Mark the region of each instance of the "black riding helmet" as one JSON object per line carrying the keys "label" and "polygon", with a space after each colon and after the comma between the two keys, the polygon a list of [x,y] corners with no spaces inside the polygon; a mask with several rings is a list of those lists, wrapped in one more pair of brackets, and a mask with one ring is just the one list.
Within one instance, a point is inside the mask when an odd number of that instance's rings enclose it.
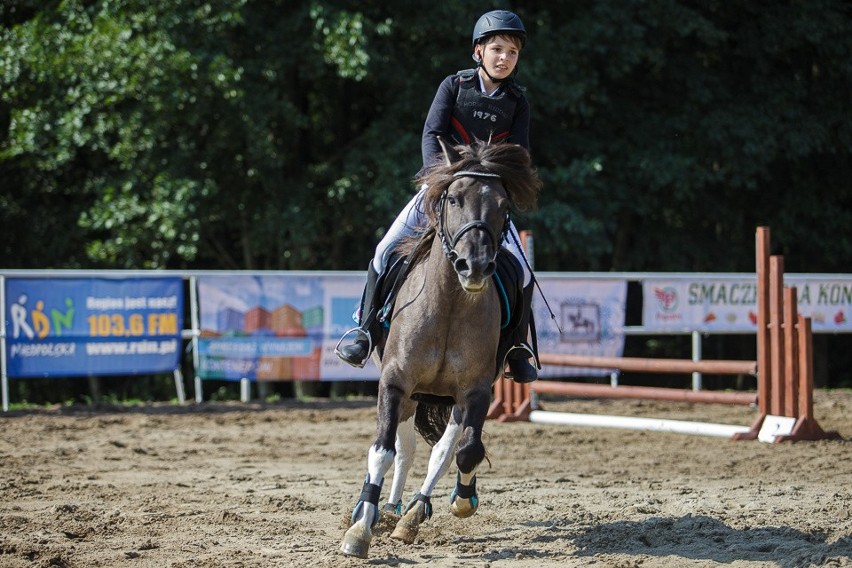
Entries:
{"label": "black riding helmet", "polygon": [[[522,21],[515,13],[505,10],[493,10],[482,15],[475,24],[472,36],[472,45],[474,49],[477,44],[494,35],[505,35],[519,38],[522,48],[526,43],[526,31]],[[480,60],[474,52],[472,56],[477,65],[477,69],[481,68],[494,83],[501,83],[512,80],[517,71],[517,67],[510,77],[502,79],[497,79],[491,76],[482,64]]]}
{"label": "black riding helmet", "polygon": [[474,27],[472,37],[472,45],[475,46],[481,41],[491,36],[501,34],[519,37],[522,48],[526,41],[526,31],[523,23],[519,17],[513,12],[505,10],[494,10],[484,14],[479,18]]}

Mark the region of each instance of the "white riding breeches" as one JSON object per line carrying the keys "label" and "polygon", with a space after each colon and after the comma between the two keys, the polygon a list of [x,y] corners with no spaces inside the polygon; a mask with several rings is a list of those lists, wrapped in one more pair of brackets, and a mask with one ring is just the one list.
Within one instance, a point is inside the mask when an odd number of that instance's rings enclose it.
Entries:
{"label": "white riding breeches", "polygon": [[[423,185],[402,210],[389,228],[386,234],[377,246],[372,263],[378,274],[382,274],[387,265],[387,260],[396,246],[404,238],[414,236],[418,231],[426,226],[426,216],[421,204],[426,189]],[[531,282],[531,274],[523,252],[517,230],[510,219],[508,233],[503,237],[502,246],[509,250],[517,260],[523,271],[523,284],[525,288]]]}

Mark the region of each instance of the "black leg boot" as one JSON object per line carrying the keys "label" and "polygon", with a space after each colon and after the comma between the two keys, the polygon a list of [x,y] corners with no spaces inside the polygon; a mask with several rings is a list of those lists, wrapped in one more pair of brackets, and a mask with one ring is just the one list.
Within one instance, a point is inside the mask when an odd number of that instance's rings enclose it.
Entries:
{"label": "black leg boot", "polygon": [[[506,356],[509,369],[504,376],[519,383],[530,383],[538,379],[536,355],[529,342],[531,311],[531,306],[534,288],[534,283],[530,283],[523,291],[523,299],[522,312],[515,333],[515,343]],[[530,358],[532,358],[535,364],[530,363]]]}
{"label": "black leg boot", "polygon": [[[346,332],[336,347],[335,352],[341,360],[357,368],[362,368],[370,355],[374,345],[370,330],[376,320],[379,307],[375,305],[377,297],[377,285],[380,275],[375,271],[371,260],[367,273],[367,280],[363,295],[359,326]],[[354,332],[355,338],[351,343],[341,346],[345,338]]]}

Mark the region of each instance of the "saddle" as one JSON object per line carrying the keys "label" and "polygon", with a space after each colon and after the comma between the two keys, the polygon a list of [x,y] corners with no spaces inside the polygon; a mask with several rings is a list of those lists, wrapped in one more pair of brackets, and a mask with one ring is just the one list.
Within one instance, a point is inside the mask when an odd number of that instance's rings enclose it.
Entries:
{"label": "saddle", "polygon": [[[523,271],[516,258],[506,249],[501,248],[496,258],[496,269],[492,279],[500,300],[501,310],[500,326],[501,330],[495,366],[495,375],[501,371],[508,350],[515,344],[515,331],[519,324],[523,307]],[[408,275],[409,257],[395,250],[390,257],[385,272],[378,277],[377,287],[380,293],[376,304],[381,306],[379,314],[370,331],[374,338],[378,338],[376,349],[380,359],[382,358],[384,345],[390,327],[396,295]]]}

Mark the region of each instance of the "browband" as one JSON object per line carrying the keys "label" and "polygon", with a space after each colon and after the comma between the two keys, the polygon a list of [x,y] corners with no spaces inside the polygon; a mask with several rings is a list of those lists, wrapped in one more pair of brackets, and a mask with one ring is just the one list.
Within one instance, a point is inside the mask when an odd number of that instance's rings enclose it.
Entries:
{"label": "browband", "polygon": [[476,177],[499,178],[501,177],[497,174],[488,172],[481,172],[470,171],[464,170],[465,171],[454,172],[453,177],[462,177],[469,176]]}

